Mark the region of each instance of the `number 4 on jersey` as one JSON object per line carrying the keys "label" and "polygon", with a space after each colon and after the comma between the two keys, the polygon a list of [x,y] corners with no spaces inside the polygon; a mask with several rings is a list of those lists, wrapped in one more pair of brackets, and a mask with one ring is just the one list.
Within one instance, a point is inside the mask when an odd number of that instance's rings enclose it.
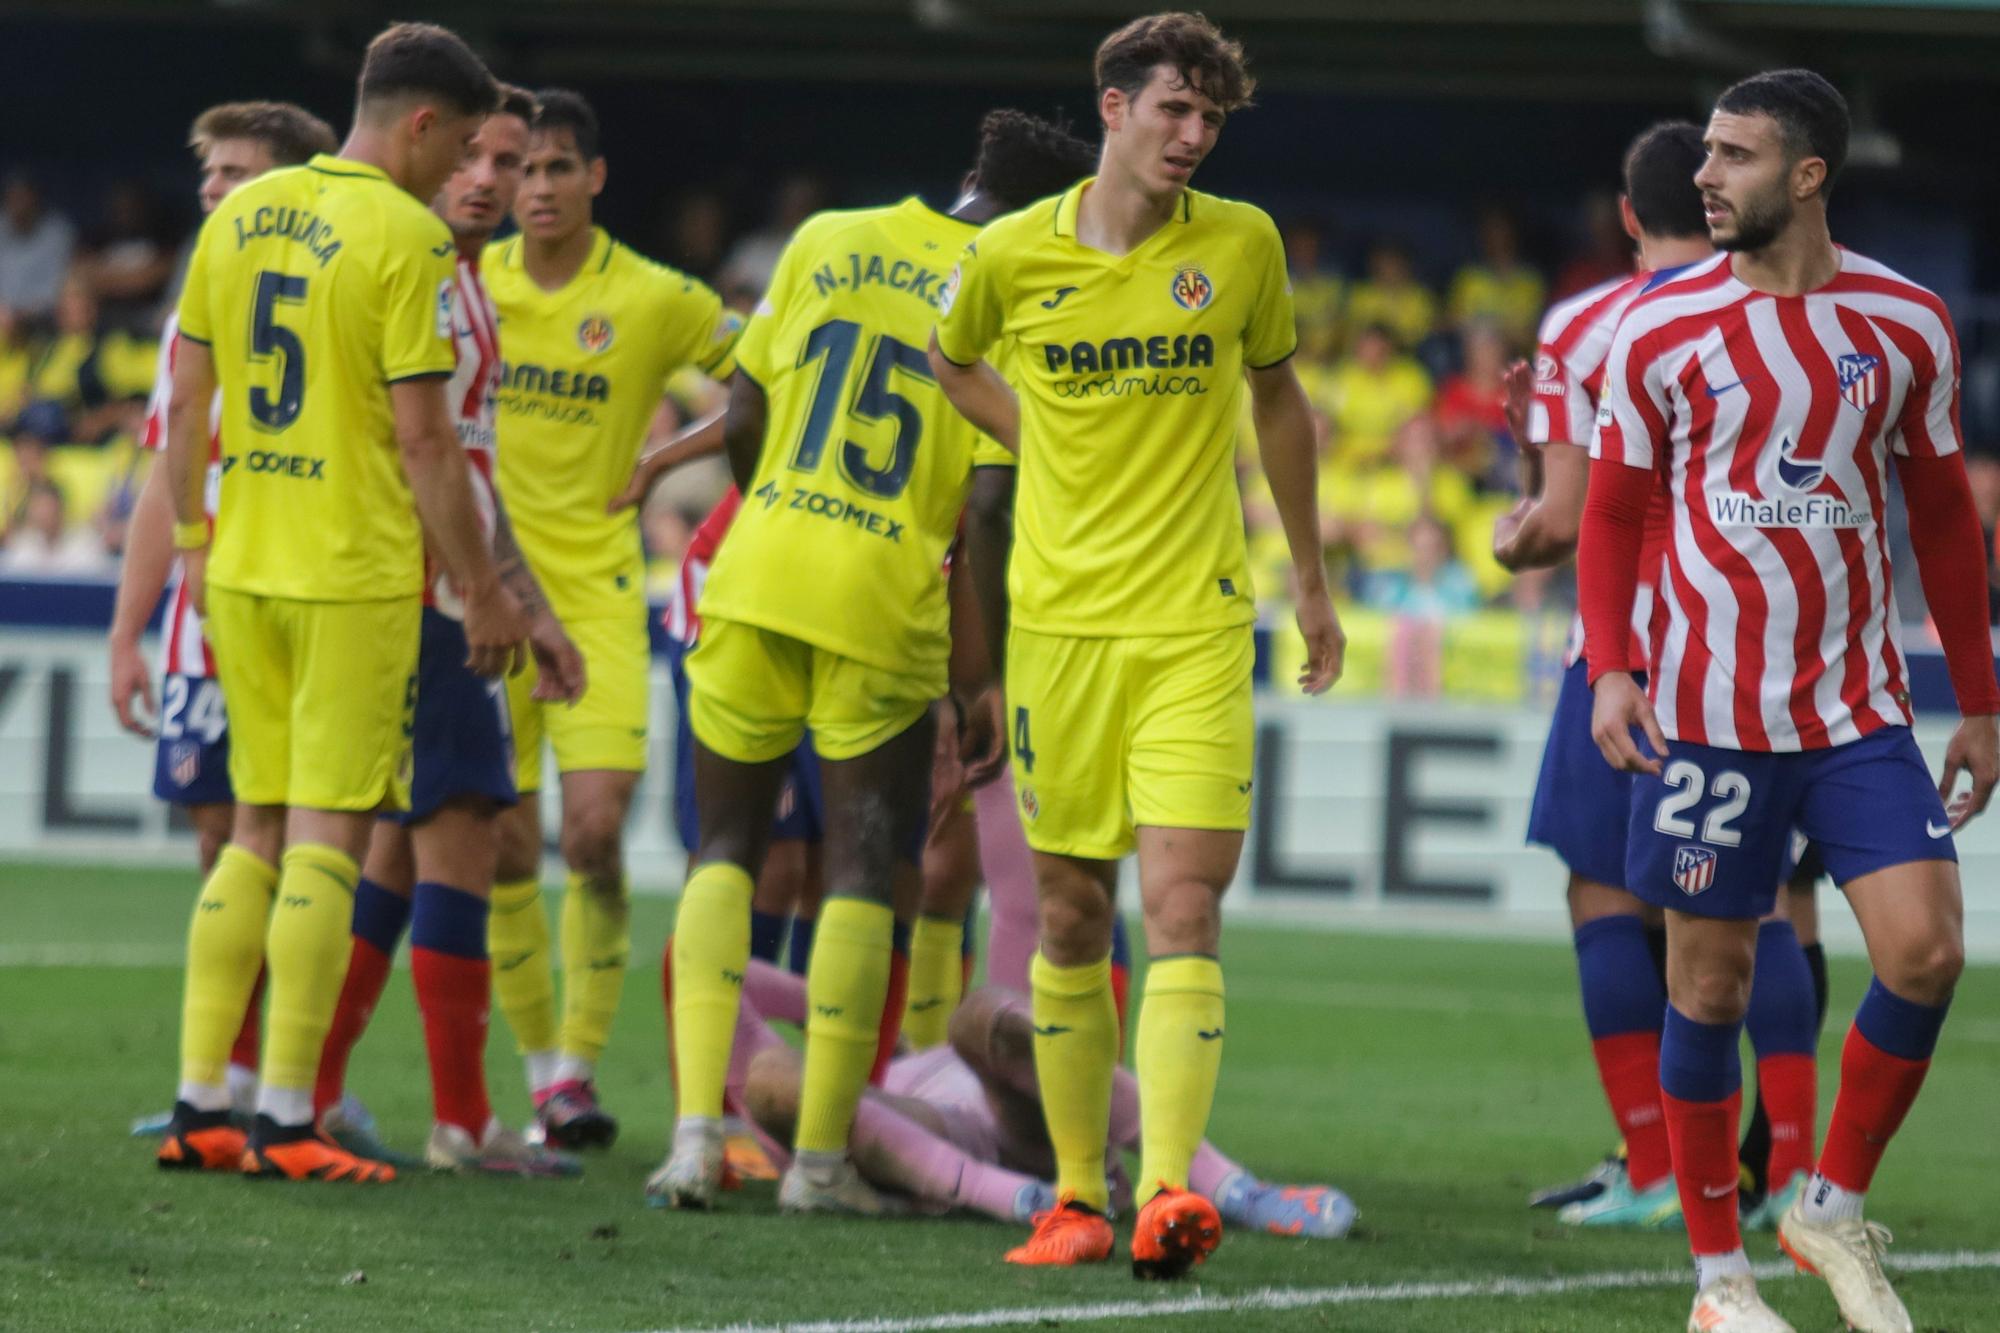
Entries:
{"label": "number 4 on jersey", "polygon": [[1029,710],[1025,707],[1017,707],[1015,711],[1013,748],[1015,756],[1021,764],[1024,772],[1032,774],[1034,767],[1035,755],[1030,738]]}

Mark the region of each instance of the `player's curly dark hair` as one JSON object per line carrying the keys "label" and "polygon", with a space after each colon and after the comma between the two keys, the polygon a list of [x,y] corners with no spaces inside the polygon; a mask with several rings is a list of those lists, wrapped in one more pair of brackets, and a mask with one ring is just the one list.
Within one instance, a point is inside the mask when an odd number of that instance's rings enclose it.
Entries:
{"label": "player's curly dark hair", "polygon": [[1794,163],[1806,157],[1819,157],[1827,167],[1821,194],[1828,194],[1847,157],[1851,126],[1848,105],[1840,92],[1822,76],[1805,68],[1759,72],[1731,86],[1718,97],[1714,110],[1731,115],[1767,114],[1777,122],[1789,157]]}
{"label": "player's curly dark hair", "polygon": [[1167,12],[1135,19],[1103,39],[1094,59],[1098,92],[1115,87],[1134,98],[1145,87],[1157,66],[1164,64],[1176,70],[1184,85],[1207,97],[1228,113],[1251,105],[1257,81],[1249,74],[1242,45],[1226,37],[1201,13]]}
{"label": "player's curly dark hair", "polygon": [[332,128],[323,120],[295,104],[271,101],[247,101],[218,104],[205,110],[190,126],[189,146],[201,154],[214,143],[226,140],[251,140],[263,144],[278,166],[301,165],[316,154],[332,154],[338,151],[338,141]]}
{"label": "player's curly dark hair", "polygon": [[363,105],[393,96],[414,95],[439,97],[463,115],[487,115],[499,104],[499,87],[485,65],[460,36],[438,25],[425,23],[396,23],[379,34],[367,47],[359,79],[359,99]]}
{"label": "player's curly dark hair", "polygon": [[1663,121],[1652,125],[1635,138],[1626,153],[1623,165],[1624,190],[1642,230],[1649,235],[1664,238],[1708,238],[1701,192],[1692,180],[1706,156],[1701,128],[1688,121]]}
{"label": "player's curly dark hair", "polygon": [[974,184],[1007,212],[1060,192],[1093,170],[1096,149],[1073,133],[1066,122],[1047,120],[1013,108],[989,110],[980,123],[978,152],[973,171]]}
{"label": "player's curly dark hair", "polygon": [[587,163],[602,157],[600,122],[594,110],[582,94],[569,89],[545,88],[535,94],[536,110],[530,126],[535,132],[568,131],[578,152]]}
{"label": "player's curly dark hair", "polygon": [[500,85],[500,102],[495,113],[517,117],[529,125],[533,124],[538,109],[535,95],[523,88],[503,81]]}

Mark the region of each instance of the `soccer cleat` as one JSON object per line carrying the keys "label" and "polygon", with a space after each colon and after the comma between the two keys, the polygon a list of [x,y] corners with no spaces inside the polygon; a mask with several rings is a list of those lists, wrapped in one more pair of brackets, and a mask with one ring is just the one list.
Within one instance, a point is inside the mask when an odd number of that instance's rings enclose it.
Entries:
{"label": "soccer cleat", "polygon": [[1032,1224],[1039,1215],[1054,1209],[1057,1205],[1057,1197],[1052,1186],[1039,1180],[1028,1180],[1018,1189],[1012,1207],[1015,1221]]}
{"label": "soccer cleat", "polygon": [[537,1104],[535,1115],[547,1143],[561,1149],[610,1148],[618,1135],[618,1122],[599,1105],[592,1082],[582,1080],[570,1080],[554,1085]]}
{"label": "soccer cleat", "polygon": [[1600,1196],[1612,1182],[1625,1177],[1626,1163],[1622,1156],[1615,1154],[1605,1158],[1588,1174],[1578,1181],[1546,1188],[1530,1196],[1528,1206],[1532,1208],[1559,1208],[1572,1203],[1587,1202]]}
{"label": "soccer cleat", "polygon": [[1767,1194],[1754,1205],[1743,1210],[1740,1223],[1742,1231],[1775,1231],[1779,1221],[1794,1202],[1802,1197],[1809,1174],[1800,1170],[1794,1173],[1788,1182]]}
{"label": "soccer cleat", "polygon": [[1136,1220],[1132,1245],[1132,1269],[1135,1279],[1168,1280],[1179,1278],[1191,1268],[1204,1262],[1220,1243],[1223,1223],[1212,1202],[1192,1191],[1163,1187],[1141,1207]]}
{"label": "soccer cleat", "polygon": [[1063,1194],[1052,1209],[1037,1213],[1032,1217],[1033,1233],[1025,1243],[1008,1251],[1004,1258],[1007,1263],[1034,1266],[1069,1266],[1107,1261],[1113,1253],[1115,1240],[1109,1220],[1096,1210],[1075,1201],[1073,1195]]}
{"label": "soccer cleat", "polygon": [[1752,1276],[1747,1273],[1715,1279],[1697,1294],[1686,1328],[1688,1333],[1796,1333],[1793,1327],[1763,1301]]}
{"label": "soccer cleat", "polygon": [[279,1126],[267,1116],[260,1114],[241,1156],[241,1171],[250,1178],[372,1183],[385,1183],[396,1179],[396,1169],[388,1163],[359,1157],[345,1150],[312,1126]]}
{"label": "soccer cleat", "polygon": [[777,1206],[783,1213],[825,1213],[874,1217],[903,1213],[909,1211],[902,1201],[877,1190],[863,1179],[851,1160],[843,1156],[832,1163],[820,1165],[809,1164],[796,1159],[780,1181]]}
{"label": "soccer cleat", "polygon": [[1557,1220],[1564,1225],[1584,1227],[1607,1227],[1646,1230],[1675,1230],[1685,1225],[1675,1179],[1670,1175],[1643,1190],[1634,1190],[1623,1171],[1597,1198],[1565,1205],[1557,1212]]}
{"label": "soccer cleat", "polygon": [[1214,1192],[1217,1212],[1227,1223],[1258,1229],[1273,1235],[1339,1239],[1347,1235],[1358,1215],[1355,1205],[1341,1190],[1326,1186],[1298,1187],[1266,1184],[1245,1171],[1233,1172]]}
{"label": "soccer cleat", "polygon": [[363,1102],[350,1092],[319,1116],[319,1130],[336,1145],[351,1155],[368,1161],[383,1162],[402,1169],[411,1169],[421,1164],[420,1160],[390,1148],[378,1137],[376,1120]]}
{"label": "soccer cleat", "polygon": [[225,1111],[202,1112],[183,1102],[176,1102],[155,1157],[157,1165],[163,1170],[235,1170],[242,1160],[246,1142],[246,1133],[231,1122],[230,1113]]}
{"label": "soccer cleat", "polygon": [[723,1139],[714,1121],[677,1124],[669,1155],[649,1177],[644,1188],[645,1201],[649,1207],[704,1210],[714,1207],[716,1195],[723,1185],[726,1168]]}
{"label": "soccer cleat", "polygon": [[1912,1333],[1913,1321],[1883,1272],[1880,1258],[1894,1236],[1883,1226],[1857,1218],[1818,1224],[1805,1219],[1802,1193],[1784,1213],[1778,1225],[1778,1243],[1802,1270],[1820,1276],[1830,1287],[1844,1321],[1860,1333]]}
{"label": "soccer cleat", "polygon": [[[742,1180],[777,1180],[781,1174],[763,1147],[751,1133],[746,1123],[736,1116],[726,1116],[723,1123],[724,1131],[725,1188],[740,1188]],[[733,1176],[735,1184],[726,1183]]]}
{"label": "soccer cleat", "polygon": [[569,1178],[582,1175],[582,1165],[569,1155],[528,1142],[521,1134],[505,1127],[496,1118],[489,1121],[481,1140],[476,1143],[469,1132],[459,1125],[440,1122],[435,1124],[426,1148],[425,1161],[432,1169],[466,1174],[479,1173],[534,1178]]}

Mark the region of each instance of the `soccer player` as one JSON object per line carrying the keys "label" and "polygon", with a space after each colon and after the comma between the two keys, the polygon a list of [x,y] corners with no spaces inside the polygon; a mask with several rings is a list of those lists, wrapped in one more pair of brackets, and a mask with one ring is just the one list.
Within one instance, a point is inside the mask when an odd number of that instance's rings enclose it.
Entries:
{"label": "soccer player", "polygon": [[[1876,973],[1845,1042],[1837,1100],[1813,1177],[1777,1226],[1781,1246],[1827,1281],[1848,1324],[1873,1331],[1913,1327],[1880,1266],[1887,1233],[1861,1215],[1882,1152],[1918,1095],[1962,964],[1961,895],[1952,832],[1985,807],[2000,774],[1999,701],[1979,580],[1984,545],[1959,449],[1956,340],[1944,304],[1931,292],[1830,240],[1825,208],[1847,150],[1849,117],[1839,92],[1808,70],[1756,74],[1722,93],[1709,121],[1699,175],[1710,236],[1725,253],[1636,300],[1619,326],[1606,363],[1579,561],[1597,744],[1612,764],[1635,774],[1625,885],[1668,913],[1668,1008],[1661,1046],[1661,1100],[1697,1278],[1689,1328],[1709,1333],[1790,1328],[1760,1297],[1740,1240],[1736,1202],[1737,1047],[1757,956],[1757,921],[1771,909],[1793,827],[1816,843],[1859,920]],[[1886,500],[1891,465],[1903,487],[1918,568],[1963,716],[1934,785],[1914,741],[1888,556]],[[1667,484],[1673,525],[1642,692],[1628,634],[1650,496]]]}
{"label": "soccer player", "polygon": [[[1623,887],[1630,776],[1607,769],[1589,733],[1589,697],[1579,622],[1546,748],[1529,823],[1528,839],[1556,851],[1570,869],[1568,892],[1586,1023],[1605,1094],[1626,1142],[1625,1159],[1598,1173],[1599,1192],[1563,1205],[1557,1217],[1572,1225],[1678,1227],[1680,1217],[1659,1093],[1659,1041],[1667,1001],[1651,942],[1660,913]],[[1585,498],[1588,444],[1600,394],[1604,360],[1619,321],[1635,299],[1713,254],[1694,177],[1704,156],[1700,129],[1689,122],[1653,125],[1626,152],[1621,213],[1639,252],[1639,274],[1589,290],[1550,309],[1542,324],[1524,443],[1541,455],[1543,484],[1539,496],[1496,528],[1495,556],[1512,570],[1552,566],[1572,556]],[[1813,1144],[1816,1060],[1811,977],[1790,923],[1778,915],[1760,927],[1758,979],[1747,1025],[1759,1059],[1759,1085],[1780,1131],[1765,1143],[1780,1197],[1803,1188]],[[1667,516],[1665,493],[1654,492],[1640,580],[1647,594],[1635,603],[1634,635],[1645,634]]]}
{"label": "soccer player", "polygon": [[[229,834],[235,802],[228,783],[228,722],[200,617],[183,582],[176,581],[167,615],[160,691],[156,702],[139,643],[175,567],[172,537],[173,512],[166,471],[156,460],[141,488],[129,526],[109,641],[112,706],[122,725],[133,734],[157,739],[154,795],[182,809],[196,833],[199,870],[205,880]],[[298,106],[275,102],[237,102],[211,107],[194,120],[189,141],[201,163],[200,206],[207,215],[237,186],[275,168],[301,165],[317,153],[333,153],[339,143],[329,125]],[[254,988],[229,1056],[226,1077],[234,1105],[246,1122],[254,1107],[261,984]],[[156,453],[166,445],[178,320],[171,315],[162,331],[159,371],[139,443]],[[220,480],[220,452],[212,450],[205,496],[210,517]]]}
{"label": "soccer player", "polygon": [[[1102,1166],[1118,1037],[1109,963],[1117,863],[1136,843],[1151,968],[1135,1041],[1145,1129],[1133,1266],[1138,1277],[1176,1277],[1213,1250],[1222,1229],[1213,1204],[1186,1187],[1212,1099],[1224,1032],[1219,944],[1221,895],[1234,874],[1248,817],[1252,771],[1252,595],[1232,459],[1246,373],[1260,450],[1292,552],[1308,663],[1299,680],[1316,694],[1337,676],[1343,641],[1326,587],[1317,523],[1309,408],[1289,361],[1297,340],[1278,231],[1260,209],[1188,189],[1229,112],[1246,105],[1253,87],[1240,48],[1197,15],[1163,14],[1135,20],[1103,41],[1095,60],[1104,143],[1097,177],[987,227],[964,252],[932,343],[930,363],[954,405],[1021,456],[1005,677],[1017,798],[1037,868],[1042,943],[1033,970],[1037,1072],[1064,1198],[1010,1261],[1064,1264],[1107,1260],[1113,1247]],[[1012,390],[981,357],[1001,342],[1017,346]]]}
{"label": "soccer player", "polygon": [[[522,550],[586,663],[590,690],[572,706],[548,709],[533,697],[533,671],[509,681],[520,800],[505,816],[490,928],[496,998],[522,1049],[538,1120],[550,1143],[569,1148],[610,1145],[618,1124],[597,1102],[592,1078],[619,1003],[629,952],[629,897],[621,834],[646,758],[650,650],[636,513],[607,508],[628,480],[669,376],[690,363],[716,377],[727,373],[738,324],[713,292],[692,278],[636,254],[592,223],[592,202],[607,178],[598,118],[581,95],[560,89],[538,93],[524,182],[514,210],[521,234],[488,248],[481,269],[505,330],[507,359],[500,394],[499,485]],[[539,891],[542,832],[539,798],[545,742],[553,745],[562,788],[561,850],[568,869],[561,938],[566,985],[558,1027],[548,924]]]}
{"label": "soccer player", "polygon": [[[451,233],[424,204],[447,180],[497,96],[491,75],[459,37],[433,25],[397,24],[371,42],[360,76],[355,123],[341,152],[240,185],[207,219],[193,254],[182,300],[166,460],[186,583],[207,622],[232,728],[230,779],[238,802],[231,837],[207,880],[190,929],[180,1090],[160,1165],[302,1179],[385,1180],[394,1172],[345,1152],[314,1131],[313,1078],[345,970],[359,861],[377,808],[399,799],[405,782],[427,540],[461,590],[469,664],[486,675],[509,668],[527,627],[487,548],[443,386],[453,369]],[[248,1137],[228,1123],[223,1068],[262,960],[268,960],[270,1005],[256,1118]],[[220,386],[222,477],[211,555],[204,496],[212,401]]]}
{"label": "soccer player", "polygon": [[[992,162],[947,217],[914,198],[889,207],[817,214],[793,237],[743,338],[725,424],[728,453],[745,500],[702,592],[703,640],[688,661],[700,828],[695,869],[684,889],[670,966],[675,980],[673,1039],[679,1103],[674,1140],[660,1188],[676,1207],[709,1207],[721,1177],[723,1092],[748,948],[749,900],[789,755],[809,727],[825,794],[824,890],[807,978],[811,1002],[795,1158],[779,1189],[783,1209],[875,1212],[880,1205],[845,1154],[857,1100],[902,1005],[891,999],[893,936],[916,909],[935,735],[932,705],[947,693],[950,638],[945,562],[964,504],[975,433],[942,397],[924,352],[950,261],[984,220],[1028,201],[1049,177],[1039,123],[1023,117],[982,125],[982,163]],[[998,737],[974,725],[966,743],[987,774],[998,770]],[[988,158],[984,147],[995,128],[1015,140],[1013,158]]]}
{"label": "soccer player", "polygon": [[[531,1143],[499,1122],[490,1105],[484,1068],[491,986],[487,942],[488,903],[495,871],[497,818],[515,799],[511,737],[502,687],[468,669],[458,594],[442,571],[425,588],[414,721],[411,796],[402,814],[376,823],[356,891],[352,951],[336,1014],[320,1059],[314,1102],[323,1126],[332,1130],[341,1105],[348,1059],[382,993],[398,941],[409,928],[413,977],[429,1056],[435,1119],[424,1157],[433,1168],[535,1176],[576,1175],[575,1160]],[[510,86],[434,204],[456,242],[457,264],[451,316],[458,361],[446,393],[473,478],[475,499],[503,578],[530,617],[530,641],[541,667],[535,695],[542,700],[573,701],[584,687],[582,661],[554,618],[520,552],[493,484],[497,390],[502,371],[498,321],[479,277],[480,253],[510,212],[522,178],[534,102],[527,92]]]}

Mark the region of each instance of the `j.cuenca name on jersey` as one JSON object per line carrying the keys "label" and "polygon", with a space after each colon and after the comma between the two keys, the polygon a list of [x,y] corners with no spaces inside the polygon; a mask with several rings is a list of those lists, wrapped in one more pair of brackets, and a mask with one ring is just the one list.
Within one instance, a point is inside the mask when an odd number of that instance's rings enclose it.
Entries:
{"label": "j.cuenca name on jersey", "polygon": [[276,237],[302,245],[324,268],[341,249],[341,243],[330,224],[312,211],[291,207],[266,205],[233,219],[238,250],[245,248],[254,240]]}

